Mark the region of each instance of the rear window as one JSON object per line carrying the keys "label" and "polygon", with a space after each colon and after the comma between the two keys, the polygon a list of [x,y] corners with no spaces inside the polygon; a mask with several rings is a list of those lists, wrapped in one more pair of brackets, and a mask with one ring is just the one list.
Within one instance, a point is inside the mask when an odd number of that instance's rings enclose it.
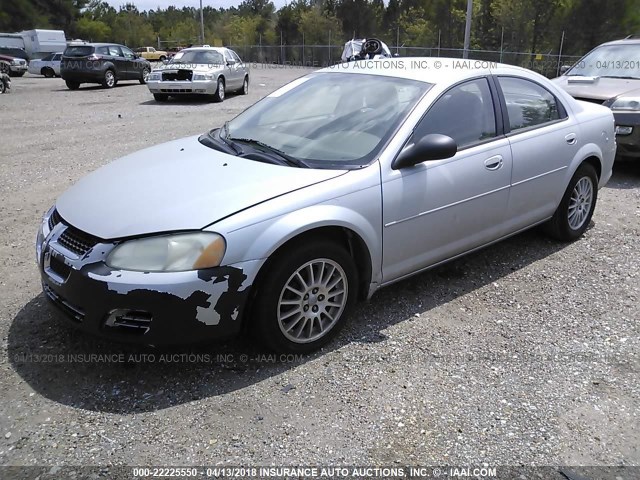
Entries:
{"label": "rear window", "polygon": [[66,49],[63,55],[67,57],[82,57],[91,55],[94,51],[94,46],[70,46],[66,48]]}

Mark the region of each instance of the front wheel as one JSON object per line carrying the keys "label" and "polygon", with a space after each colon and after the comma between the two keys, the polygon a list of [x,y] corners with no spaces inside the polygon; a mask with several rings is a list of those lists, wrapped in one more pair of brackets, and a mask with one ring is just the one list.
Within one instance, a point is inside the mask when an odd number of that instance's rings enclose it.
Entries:
{"label": "front wheel", "polygon": [[547,232],[552,236],[562,241],[572,241],[578,239],[586,230],[594,212],[596,204],[598,191],[598,179],[597,174],[593,166],[584,162],[577,170],[569,183],[561,202],[553,216],[545,225]]}
{"label": "front wheel", "polygon": [[166,94],[162,94],[154,93],[153,95],[155,100],[159,102],[163,102],[167,101],[169,96]]}
{"label": "front wheel", "polygon": [[243,83],[243,85],[240,90],[240,93],[243,95],[247,95],[249,92],[249,80],[248,76],[245,76]]}
{"label": "front wheel", "polygon": [[271,262],[265,278],[258,287],[258,293],[253,307],[254,319],[259,337],[269,348],[281,352],[305,353],[313,351],[330,341],[341,329],[354,305],[357,294],[358,276],[353,258],[344,248],[329,242],[315,242],[295,248],[286,254],[280,255]]}
{"label": "front wheel", "polygon": [[221,102],[224,100],[225,96],[225,85],[224,78],[220,77],[217,82],[217,87],[216,91],[213,96],[213,101],[216,102]]}

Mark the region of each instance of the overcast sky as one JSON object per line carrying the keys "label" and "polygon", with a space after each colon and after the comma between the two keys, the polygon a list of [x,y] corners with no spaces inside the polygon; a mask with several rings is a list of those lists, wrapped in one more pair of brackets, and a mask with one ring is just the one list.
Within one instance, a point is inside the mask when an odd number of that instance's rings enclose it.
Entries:
{"label": "overcast sky", "polygon": [[[161,8],[165,9],[167,7],[172,5],[178,8],[182,8],[184,6],[199,7],[200,3],[200,0],[128,0],[131,3],[135,4],[140,11]],[[202,2],[204,7],[209,6],[215,8],[235,6],[240,4],[242,0],[203,0]],[[110,4],[116,8],[128,2],[126,0],[105,0]],[[279,8],[285,4],[285,0],[272,0],[277,8]]]}

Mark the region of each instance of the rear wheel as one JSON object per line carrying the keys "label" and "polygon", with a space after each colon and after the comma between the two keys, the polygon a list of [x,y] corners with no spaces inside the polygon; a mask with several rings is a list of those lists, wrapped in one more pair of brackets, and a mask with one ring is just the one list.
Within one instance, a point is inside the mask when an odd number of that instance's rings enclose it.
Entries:
{"label": "rear wheel", "polygon": [[597,199],[598,178],[594,166],[584,162],[577,170],[569,183],[562,200],[551,220],[546,223],[544,227],[551,236],[563,241],[573,241],[580,237],[587,228],[594,212]]}
{"label": "rear wheel", "polygon": [[166,56],[162,55],[164,56],[160,56],[159,59],[160,62],[165,62],[166,58]]}
{"label": "rear wheel", "polygon": [[116,76],[114,71],[110,69],[109,69],[107,70],[106,70],[103,77],[102,86],[105,88],[112,88],[116,85],[117,81]]}
{"label": "rear wheel", "polygon": [[215,93],[213,96],[213,101],[217,102],[221,102],[224,100],[225,96],[225,84],[224,80],[221,76],[217,82],[217,88]]}
{"label": "rear wheel", "polygon": [[159,102],[163,102],[167,101],[169,96],[166,94],[162,94],[154,93],[153,95],[155,100]]}
{"label": "rear wheel", "polygon": [[144,67],[141,73],[141,77],[139,80],[141,85],[142,84],[146,84],[150,72],[149,68]]}
{"label": "rear wheel", "polygon": [[41,71],[41,74],[47,78],[53,78],[55,75],[54,70],[48,67],[44,67]]}
{"label": "rear wheel", "polygon": [[275,258],[268,267],[267,275],[258,287],[258,291],[253,310],[259,338],[270,348],[277,351],[302,353],[314,351],[331,340],[340,331],[353,307],[357,294],[358,274],[353,259],[345,249],[336,244],[324,240],[300,246]]}
{"label": "rear wheel", "polygon": [[75,81],[66,80],[66,82],[65,82],[69,90],[75,90],[79,88],[80,87],[80,83]]}

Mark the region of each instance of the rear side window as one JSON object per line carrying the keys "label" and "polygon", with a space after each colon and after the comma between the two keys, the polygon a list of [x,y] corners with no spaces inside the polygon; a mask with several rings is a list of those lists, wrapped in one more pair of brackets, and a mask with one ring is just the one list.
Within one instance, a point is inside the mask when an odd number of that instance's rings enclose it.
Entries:
{"label": "rear side window", "polygon": [[540,85],[526,79],[511,77],[499,77],[498,81],[504,95],[509,119],[510,130],[515,131],[540,125],[555,121],[565,117],[564,111],[553,94]]}
{"label": "rear side window", "polygon": [[65,51],[63,55],[67,57],[82,57],[91,55],[94,51],[94,46],[68,46]]}
{"label": "rear side window", "polygon": [[109,48],[106,46],[101,46],[96,49],[96,52],[101,55],[109,55]]}
{"label": "rear side window", "polygon": [[48,55],[42,58],[42,61],[52,61],[54,58],[54,54],[49,54],[51,55]]}

